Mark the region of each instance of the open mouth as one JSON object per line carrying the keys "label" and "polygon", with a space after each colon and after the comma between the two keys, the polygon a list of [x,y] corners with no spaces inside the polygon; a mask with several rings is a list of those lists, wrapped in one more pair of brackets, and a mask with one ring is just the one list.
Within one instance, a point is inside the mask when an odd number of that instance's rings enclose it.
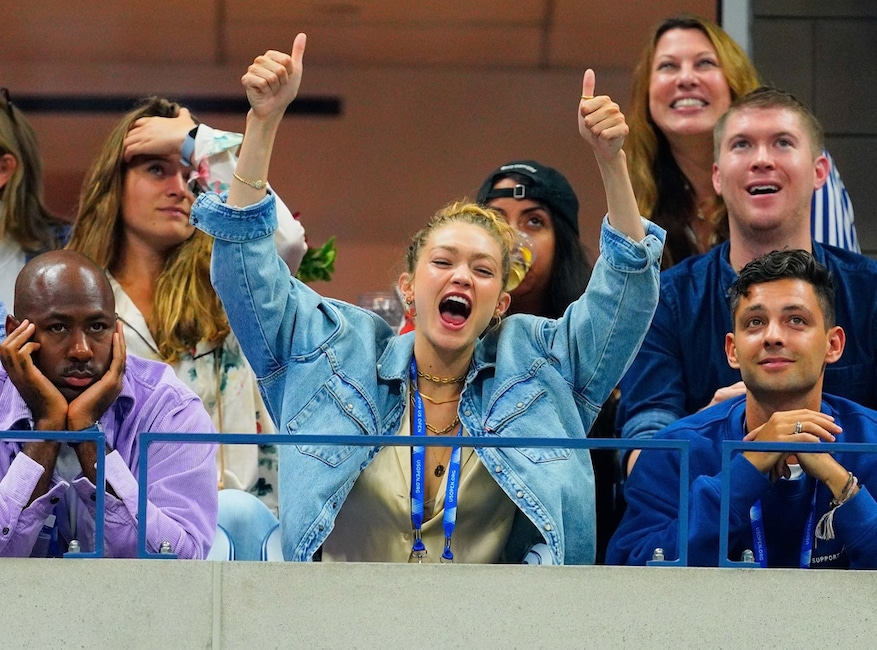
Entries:
{"label": "open mouth", "polygon": [[774,194],[778,192],[780,188],[777,185],[763,184],[761,185],[755,185],[748,188],[749,194],[753,196],[770,194]]}
{"label": "open mouth", "polygon": [[704,107],[708,104],[704,100],[696,98],[682,98],[673,102],[670,107],[675,108]]}
{"label": "open mouth", "polygon": [[457,295],[449,295],[442,300],[439,305],[439,309],[442,320],[447,323],[454,326],[462,326],[467,320],[471,313],[471,303],[467,298]]}

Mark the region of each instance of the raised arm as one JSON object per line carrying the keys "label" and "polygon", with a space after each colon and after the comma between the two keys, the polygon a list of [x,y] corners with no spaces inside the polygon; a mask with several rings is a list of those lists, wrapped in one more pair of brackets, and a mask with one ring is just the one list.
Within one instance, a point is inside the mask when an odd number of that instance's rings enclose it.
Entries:
{"label": "raised arm", "polygon": [[585,293],[556,321],[556,332],[551,341],[552,355],[586,407],[582,412],[585,428],[589,429],[597,412],[628,367],[648,330],[658,299],[660,258],[665,234],[662,229],[640,217],[630,182],[622,147],[628,128],[618,107],[608,96],[592,97],[596,80],[590,68],[585,74],[578,116],[579,133],[592,147],[602,175],[607,198],[609,226],[604,226],[601,236],[600,252]]}
{"label": "raised arm", "polygon": [[635,241],[642,241],[645,235],[628,172],[625,154],[621,147],[629,129],[618,105],[607,96],[595,96],[595,72],[589,68],[584,74],[581,100],[579,106],[578,124],[580,134],[593,148],[606,193],[609,224]]}
{"label": "raised arm", "polygon": [[[234,180],[227,197],[206,193],[199,196],[192,210],[192,223],[215,238],[211,267],[211,280],[225,307],[232,328],[257,377],[263,378],[285,368],[294,349],[309,351],[317,349],[336,328],[337,313],[332,308],[322,309],[323,298],[301,282],[292,281],[275,254],[268,236],[276,230],[275,195],[266,188],[274,139],[287,106],[296,97],[302,76],[302,62],[305,46],[305,34],[298,34],[290,55],[272,50],[256,58],[242,78],[251,108],[247,116],[247,123]],[[272,417],[279,418],[283,394],[282,383],[273,384],[276,393],[268,396],[266,401]]]}
{"label": "raised arm", "polygon": [[291,55],[271,50],[256,59],[242,78],[251,108],[247,116],[247,125],[235,173],[235,181],[229,190],[228,203],[233,206],[245,207],[257,203],[265,196],[270,161],[276,133],[287,107],[296,97],[301,82],[306,35],[301,33],[294,39]]}

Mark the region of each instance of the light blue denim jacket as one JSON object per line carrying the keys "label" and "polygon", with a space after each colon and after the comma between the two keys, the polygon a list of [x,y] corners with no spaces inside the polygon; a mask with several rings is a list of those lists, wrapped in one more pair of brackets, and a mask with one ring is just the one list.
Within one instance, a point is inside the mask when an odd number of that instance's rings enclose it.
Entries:
{"label": "light blue denim jacket", "polygon": [[[246,209],[228,207],[217,194],[203,194],[192,209],[192,223],[217,239],[213,247],[212,281],[226,309],[232,327],[255,372],[272,417],[281,433],[396,435],[405,411],[414,333],[397,336],[380,317],[352,305],[323,297],[293,278],[277,255],[271,235],[276,226],[273,195]],[[665,232],[644,220],[648,235],[638,244],[603,223],[600,255],[586,292],[557,320],[519,315],[509,317],[478,341],[461,397],[459,416],[472,437],[585,437],[604,402],[632,360],[648,328],[658,300],[660,259]],[[480,460],[507,495],[545,539],[557,563],[593,564],[595,552],[594,479],[589,454],[565,449],[478,448]],[[309,561],[332,530],[336,516],[361,471],[371,462],[380,447],[283,445],[280,457],[280,506],[284,555],[287,560]]]}

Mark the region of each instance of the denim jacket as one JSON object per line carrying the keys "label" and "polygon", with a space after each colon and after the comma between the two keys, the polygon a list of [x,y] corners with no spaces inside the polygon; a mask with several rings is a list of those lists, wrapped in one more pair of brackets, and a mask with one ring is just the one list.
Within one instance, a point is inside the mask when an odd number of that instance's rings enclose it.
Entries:
{"label": "denim jacket", "polygon": [[[255,372],[269,410],[281,433],[396,435],[405,411],[414,333],[397,336],[379,316],[349,304],[323,297],[292,277],[277,255],[270,235],[276,225],[273,195],[246,209],[228,207],[217,194],[203,194],[192,209],[192,223],[215,238],[211,276],[235,332]],[[469,435],[489,437],[585,437],[603,403],[632,360],[648,328],[658,297],[660,260],[664,231],[644,220],[648,235],[638,244],[604,223],[601,244],[603,254],[596,264],[587,291],[557,320],[521,315],[510,316],[478,341],[461,396],[459,415]],[[476,448],[480,460],[507,495],[545,539],[557,563],[592,564],[595,551],[594,483],[589,454],[565,449]],[[280,462],[282,542],[286,560],[310,560],[333,528],[335,518],[361,471],[369,464],[380,447],[284,445]]]}

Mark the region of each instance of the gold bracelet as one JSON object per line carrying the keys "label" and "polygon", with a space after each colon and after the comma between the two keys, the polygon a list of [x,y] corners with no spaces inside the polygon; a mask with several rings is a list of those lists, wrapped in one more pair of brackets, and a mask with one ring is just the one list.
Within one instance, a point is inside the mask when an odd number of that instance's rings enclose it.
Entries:
{"label": "gold bracelet", "polygon": [[233,177],[240,182],[257,190],[261,190],[267,188],[267,182],[260,179],[254,181],[245,179],[240,176],[235,172],[233,172]]}

